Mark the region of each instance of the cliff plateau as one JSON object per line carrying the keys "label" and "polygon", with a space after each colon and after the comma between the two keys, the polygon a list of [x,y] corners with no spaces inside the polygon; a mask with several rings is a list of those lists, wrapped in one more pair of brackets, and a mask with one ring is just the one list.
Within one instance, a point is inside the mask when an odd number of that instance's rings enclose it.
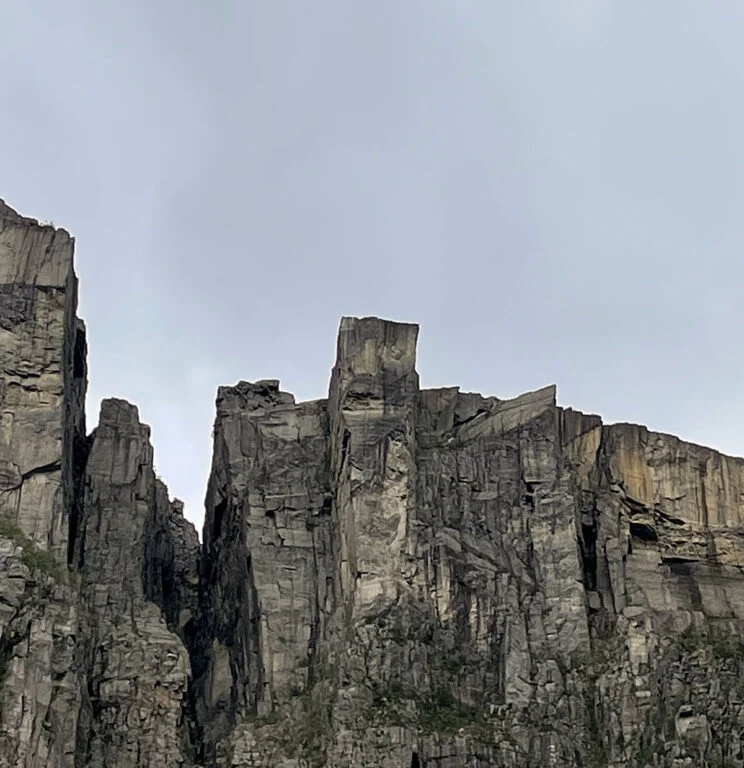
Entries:
{"label": "cliff plateau", "polygon": [[96,429],[86,433],[84,405],[87,379],[85,327],[76,315],[77,287],[70,234],[21,216],[0,201],[0,768],[218,768],[476,768],[744,768],[744,461],[630,424],[605,425],[600,418],[557,406],[554,386],[507,400],[448,389],[421,389],[415,366],[417,326],[371,318],[342,318],[328,399],[299,403],[273,379],[219,388],[202,542],[154,471],[150,434],[134,406],[117,398],[103,401]]}

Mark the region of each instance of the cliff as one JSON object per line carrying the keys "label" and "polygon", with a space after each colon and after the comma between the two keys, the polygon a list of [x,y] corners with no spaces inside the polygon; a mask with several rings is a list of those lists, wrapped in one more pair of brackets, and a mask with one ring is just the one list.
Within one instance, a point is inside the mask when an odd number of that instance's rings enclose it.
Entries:
{"label": "cliff", "polygon": [[203,544],[153,471],[149,432],[132,404],[104,400],[97,429],[84,434],[85,334],[77,313],[70,235],[19,216],[0,203],[0,705],[0,768],[137,766],[398,768],[537,767],[662,768],[744,766],[744,461],[633,425],[604,425],[599,417],[558,407],[553,386],[508,401],[447,389],[421,390],[415,366],[417,326],[374,319],[343,318],[328,399],[299,403],[273,379],[219,388]]}

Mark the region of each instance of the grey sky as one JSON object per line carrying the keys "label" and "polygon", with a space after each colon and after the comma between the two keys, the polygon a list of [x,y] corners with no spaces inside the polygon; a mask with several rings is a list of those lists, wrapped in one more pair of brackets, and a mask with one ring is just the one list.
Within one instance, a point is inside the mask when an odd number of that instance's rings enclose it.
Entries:
{"label": "grey sky", "polygon": [[339,316],[372,314],[420,323],[419,366],[423,386],[455,385],[503,397],[556,382],[561,404],[666,431],[734,453],[744,454],[741,335],[744,324],[744,49],[742,0],[579,1],[350,0],[129,0],[1,0],[0,5],[0,195],[24,214],[52,220],[76,234],[82,315],[89,326],[89,427],[94,427],[101,396],[132,399],[153,429],[157,468],[194,520],[202,520],[216,387],[239,380],[274,377],[301,399],[326,396]]}

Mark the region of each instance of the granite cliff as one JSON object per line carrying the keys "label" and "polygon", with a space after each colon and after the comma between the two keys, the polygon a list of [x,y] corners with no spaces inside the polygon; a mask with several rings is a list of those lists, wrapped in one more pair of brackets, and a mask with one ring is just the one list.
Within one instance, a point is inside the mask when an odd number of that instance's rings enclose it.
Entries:
{"label": "granite cliff", "polygon": [[417,326],[370,318],[343,318],[328,399],[298,403],[272,379],[218,389],[212,463],[202,543],[153,470],[153,448],[135,406],[118,399],[104,400],[96,427],[88,435],[85,424],[86,330],[77,316],[72,237],[65,231],[22,217],[0,201],[0,768],[266,767],[303,768],[541,768],[545,766],[605,768],[744,768],[744,461],[629,424],[603,425],[601,418],[558,407],[553,386],[508,401],[447,389],[421,389],[415,367]]}

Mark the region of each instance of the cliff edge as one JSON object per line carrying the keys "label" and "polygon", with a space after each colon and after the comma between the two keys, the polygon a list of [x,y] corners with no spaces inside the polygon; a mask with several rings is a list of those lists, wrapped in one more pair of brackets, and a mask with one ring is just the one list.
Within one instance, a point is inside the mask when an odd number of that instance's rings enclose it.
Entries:
{"label": "cliff edge", "polygon": [[268,767],[301,768],[486,768],[580,768],[744,768],[744,461],[634,425],[604,425],[600,417],[558,407],[552,385],[507,401],[450,388],[422,390],[416,370],[417,326],[371,318],[342,318],[328,399],[298,403],[272,379],[219,388],[203,543],[154,473],[149,432],[133,404],[104,400],[97,427],[86,436],[84,406],[87,373],[84,324],[77,318],[72,239],[66,232],[20,216],[0,203],[0,768]]}

